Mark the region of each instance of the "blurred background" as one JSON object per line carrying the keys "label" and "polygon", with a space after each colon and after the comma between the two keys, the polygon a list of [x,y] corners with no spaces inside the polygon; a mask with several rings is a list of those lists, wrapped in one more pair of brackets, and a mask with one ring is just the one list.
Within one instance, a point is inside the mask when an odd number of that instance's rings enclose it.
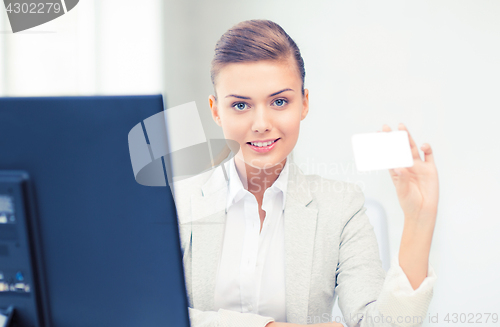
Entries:
{"label": "blurred background", "polygon": [[385,122],[395,129],[400,121],[405,123],[419,146],[426,141],[432,145],[440,179],[440,206],[431,254],[431,263],[438,277],[429,311],[431,316],[439,315],[440,325],[447,313],[465,314],[474,321],[483,313],[482,326],[497,325],[485,322],[485,314],[500,314],[500,285],[497,274],[500,269],[500,215],[496,204],[500,197],[499,138],[498,122],[500,107],[500,1],[465,1],[452,0],[400,1],[261,1],[246,1],[114,0],[81,0],[77,7],[58,19],[24,32],[12,34],[5,10],[0,9],[0,96],[92,95],[147,94],[164,93],[167,108],[195,100],[208,138],[223,138],[222,132],[209,115],[208,96],[213,92],[209,72],[215,43],[226,30],[240,21],[250,19],[270,19],[281,25],[300,47],[305,62],[306,76],[305,87],[310,90],[310,113],[303,122],[299,141],[294,151],[294,159],[305,172],[358,183],[368,197],[381,203],[387,215],[391,257],[398,252],[403,223],[403,217],[388,171],[360,173],[355,168],[351,147],[351,134],[378,131]]}

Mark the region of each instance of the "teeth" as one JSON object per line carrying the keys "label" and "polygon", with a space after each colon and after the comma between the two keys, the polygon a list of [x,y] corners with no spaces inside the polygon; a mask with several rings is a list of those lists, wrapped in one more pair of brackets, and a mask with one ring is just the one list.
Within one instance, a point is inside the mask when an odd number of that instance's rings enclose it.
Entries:
{"label": "teeth", "polygon": [[271,145],[271,144],[275,142],[274,141],[270,141],[266,142],[252,142],[250,143],[254,146],[260,147],[263,147]]}

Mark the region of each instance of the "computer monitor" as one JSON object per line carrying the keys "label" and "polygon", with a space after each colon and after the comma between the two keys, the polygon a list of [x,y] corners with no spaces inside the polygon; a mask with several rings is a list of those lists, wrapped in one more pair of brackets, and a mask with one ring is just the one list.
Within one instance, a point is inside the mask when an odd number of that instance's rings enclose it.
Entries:
{"label": "computer monitor", "polygon": [[[164,110],[163,101],[160,95],[150,96],[46,97],[18,98],[0,98],[0,310],[14,306],[14,321],[20,326],[86,327],[91,326],[189,326],[188,308],[174,201],[169,187],[139,185],[134,178],[128,144],[128,135],[132,128],[145,119]],[[162,159],[164,170],[168,167]]]}

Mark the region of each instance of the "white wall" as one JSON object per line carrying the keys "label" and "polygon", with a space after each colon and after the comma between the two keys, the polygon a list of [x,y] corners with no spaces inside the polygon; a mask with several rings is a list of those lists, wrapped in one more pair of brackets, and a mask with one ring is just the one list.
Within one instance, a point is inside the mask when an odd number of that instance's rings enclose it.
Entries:
{"label": "white wall", "polygon": [[[306,122],[296,153],[297,160],[323,162],[344,168],[352,167],[352,154],[349,141],[352,133],[376,131],[386,122],[395,129],[398,122],[405,122],[418,143],[428,142],[433,146],[441,184],[439,214],[430,261],[440,278],[429,310],[432,314],[439,313],[442,319],[448,313],[498,313],[500,287],[496,275],[500,266],[499,215],[494,205],[499,195],[500,172],[497,168],[500,147],[497,123],[499,106],[498,91],[500,84],[500,41],[500,2],[481,2],[433,1],[405,3],[379,1],[341,7],[336,3],[325,10],[310,9],[306,14],[316,17],[317,23],[299,33],[309,74],[308,84],[315,96],[311,101],[312,111]],[[347,173],[326,173],[328,177],[364,182],[366,195],[378,199],[388,211],[392,254],[398,250],[403,218],[388,172],[361,175],[348,168]],[[323,41],[306,38],[308,34],[325,36]]]}
{"label": "white wall", "polygon": [[395,129],[400,121],[405,123],[418,144],[429,142],[434,150],[441,186],[439,213],[430,260],[439,277],[429,311],[433,315],[438,314],[442,325],[447,313],[471,314],[498,313],[500,288],[497,276],[500,266],[499,215],[495,205],[500,196],[499,143],[498,121],[500,106],[498,92],[500,85],[500,1],[307,1],[215,1],[208,3],[193,1],[181,2],[169,0],[165,6],[166,70],[165,91],[171,106],[196,100],[208,137],[223,137],[220,129],[211,121],[207,98],[212,93],[209,72],[215,42],[227,29],[242,20],[260,18],[270,19],[280,24],[298,44],[304,57],[306,70],[306,86],[310,91],[310,113],[303,123],[300,140],[295,149],[295,160],[309,173],[319,173],[326,177],[354,181],[362,184],[366,195],[379,201],[388,212],[391,253],[397,254],[403,225],[403,218],[391,180],[385,171],[360,174],[355,170],[350,143],[351,134],[362,132],[376,132],[385,122]]}
{"label": "white wall", "polygon": [[76,95],[109,94],[146,94],[161,93],[163,86],[162,41],[162,0],[153,0],[141,1],[140,10],[136,1],[112,0],[101,1],[95,0],[82,0],[75,8],[59,18],[29,30],[12,34],[7,19],[6,11],[0,7],[0,95],[15,96]]}

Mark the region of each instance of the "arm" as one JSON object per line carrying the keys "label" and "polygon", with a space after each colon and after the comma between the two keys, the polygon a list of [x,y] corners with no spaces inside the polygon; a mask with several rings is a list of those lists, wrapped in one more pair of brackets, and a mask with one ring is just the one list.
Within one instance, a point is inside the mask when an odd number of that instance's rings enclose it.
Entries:
{"label": "arm", "polygon": [[378,245],[373,228],[365,212],[363,194],[356,186],[352,185],[346,192],[343,202],[346,220],[341,226],[342,230],[340,235],[339,256],[336,274],[336,284],[335,291],[338,296],[338,303],[346,322],[347,326],[355,326],[361,321],[365,321],[368,315],[374,316],[378,315],[377,301],[383,287],[385,275],[379,256]]}
{"label": "arm", "polygon": [[[398,129],[407,131],[414,163],[413,167],[393,169],[389,170],[393,182],[395,186],[399,202],[404,214],[404,225],[399,254],[399,264],[393,270],[393,277],[387,280],[387,288],[395,290],[384,297],[385,301],[380,305],[381,309],[386,315],[394,317],[399,309],[403,307],[420,309],[420,315],[424,314],[432,297],[432,286],[437,277],[428,262],[432,238],[436,220],[439,195],[439,187],[437,171],[434,161],[432,150],[429,144],[425,144],[420,148],[424,153],[424,160],[421,159],[417,146],[413,139],[404,125],[399,123]],[[427,302],[421,301],[418,308],[411,300],[413,296],[417,297],[426,294]],[[385,124],[382,129],[386,132],[392,130]],[[401,300],[396,298],[395,294],[401,294]]]}
{"label": "arm", "polygon": [[[336,292],[338,296],[339,305],[348,326],[358,326],[362,327],[375,326],[407,326],[423,321],[427,313],[427,309],[432,297],[432,287],[435,277],[430,276],[425,279],[420,288],[414,291],[396,259],[386,275],[379,258],[378,245],[373,229],[365,212],[363,193],[353,185],[353,189],[346,192],[344,201],[346,222],[343,222],[339,250],[339,261],[337,269],[337,281]],[[411,317],[413,323],[405,324],[404,317]]]}
{"label": "arm", "polygon": [[[425,144],[420,148],[424,151],[425,161],[420,158],[418,147],[404,125],[400,124],[398,129],[407,131],[414,163],[413,167],[393,169],[389,171],[396,190],[399,202],[404,214],[404,226],[399,253],[399,262],[402,269],[408,278],[413,289],[417,289],[428,274],[428,261],[433,233],[436,219],[439,194],[439,188],[437,170],[434,161],[432,150],[429,144]],[[387,132],[391,130],[388,125],[384,125],[382,130]]]}
{"label": "arm", "polygon": [[399,255],[399,264],[406,275],[413,289],[416,290],[428,275],[428,261],[432,237],[434,227],[434,223],[420,223],[418,220],[411,217],[407,218],[405,216],[405,220]]}

